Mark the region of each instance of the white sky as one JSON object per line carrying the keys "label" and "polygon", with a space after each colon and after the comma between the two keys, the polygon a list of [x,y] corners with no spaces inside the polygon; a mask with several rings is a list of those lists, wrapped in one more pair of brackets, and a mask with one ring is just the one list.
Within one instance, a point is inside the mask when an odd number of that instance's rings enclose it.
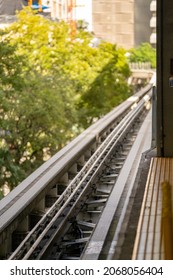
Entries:
{"label": "white sky", "polygon": [[76,19],[79,20],[81,19],[84,20],[89,23],[89,25],[88,29],[91,30],[92,30],[92,0],[76,0],[76,6],[77,4],[76,13]]}

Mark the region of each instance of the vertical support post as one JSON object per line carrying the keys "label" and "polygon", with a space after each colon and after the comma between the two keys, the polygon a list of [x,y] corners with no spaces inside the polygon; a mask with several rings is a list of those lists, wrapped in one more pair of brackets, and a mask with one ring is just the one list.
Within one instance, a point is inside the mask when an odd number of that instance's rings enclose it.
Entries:
{"label": "vertical support post", "polygon": [[58,183],[65,184],[63,185],[68,185],[69,180],[67,171],[59,180]]}
{"label": "vertical support post", "polygon": [[16,231],[23,232],[27,232],[29,229],[29,218],[27,215],[24,220],[19,224]]}
{"label": "vertical support post", "polygon": [[34,210],[35,210],[39,212],[45,212],[45,199],[44,197],[41,201],[40,200],[38,204],[37,202],[37,205]]}
{"label": "vertical support post", "polygon": [[157,87],[153,86],[152,95],[152,140],[151,147],[154,148],[156,147],[156,111],[157,101],[156,88]]}
{"label": "vertical support post", "polygon": [[21,242],[26,236],[29,230],[29,216],[26,216],[19,224],[15,231],[13,232],[12,237],[12,251],[13,251],[18,247]]}
{"label": "vertical support post", "polygon": [[55,185],[54,187],[50,189],[47,195],[53,197],[57,197],[57,188]]}
{"label": "vertical support post", "polygon": [[157,156],[166,157],[173,157],[173,127],[172,123],[173,113],[173,84],[169,82],[172,75],[171,67],[171,63],[173,60],[173,42],[171,39],[173,35],[173,16],[172,18],[173,10],[173,1],[169,1],[157,0],[157,139],[156,137]]}
{"label": "vertical support post", "polygon": [[12,250],[12,244],[11,235],[10,235],[2,242],[4,243],[0,244],[0,259],[7,259],[8,255]]}
{"label": "vertical support post", "polygon": [[78,164],[82,166],[85,164],[85,158],[83,154],[77,161]]}
{"label": "vertical support post", "polygon": [[28,6],[32,6],[32,0],[28,0]]}
{"label": "vertical support post", "polygon": [[58,180],[57,187],[57,194],[60,195],[62,194],[69,182],[69,177],[67,172]]}
{"label": "vertical support post", "polygon": [[38,0],[38,7],[39,5],[38,11],[41,12],[42,12],[42,0]]}
{"label": "vertical support post", "polygon": [[74,164],[73,165],[70,169],[69,171],[74,174],[77,174],[77,164],[76,163]]}

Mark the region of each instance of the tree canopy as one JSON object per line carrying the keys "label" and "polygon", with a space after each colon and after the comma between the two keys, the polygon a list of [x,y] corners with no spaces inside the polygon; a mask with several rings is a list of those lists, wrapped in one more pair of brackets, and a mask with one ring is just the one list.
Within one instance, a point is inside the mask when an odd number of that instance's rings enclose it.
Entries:
{"label": "tree canopy", "polygon": [[64,22],[54,22],[35,14],[29,7],[17,14],[18,20],[0,33],[0,52],[1,56],[0,65],[0,159],[0,186],[8,185],[10,189],[14,187],[34,170],[45,160],[52,155],[79,133],[83,129],[90,125],[95,119],[100,117],[125,99],[132,93],[127,83],[130,72],[125,55],[125,50],[106,42],[101,42],[96,49],[91,46],[92,35],[83,30],[77,31],[75,38],[71,38],[69,26]]}
{"label": "tree canopy", "polygon": [[151,67],[155,69],[156,67],[156,49],[152,47],[149,43],[145,42],[147,43],[142,43],[141,45],[136,48],[134,48],[130,49],[129,54],[130,52],[130,58],[129,56],[130,62],[149,62],[151,63]]}

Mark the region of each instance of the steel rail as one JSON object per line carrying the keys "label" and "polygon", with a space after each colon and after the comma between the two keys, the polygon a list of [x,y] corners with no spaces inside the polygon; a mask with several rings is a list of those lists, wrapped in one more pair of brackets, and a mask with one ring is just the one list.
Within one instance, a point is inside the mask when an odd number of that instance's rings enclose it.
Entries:
{"label": "steel rail", "polygon": [[44,197],[44,196],[56,183],[70,168],[88,149],[90,149],[93,144],[98,143],[98,139],[102,137],[104,133],[108,133],[123,117],[146,93],[150,91],[152,84],[150,84],[118,106],[104,117],[102,118],[87,129],[56,154],[49,160],[40,167],[21,183],[4,198],[0,202],[0,243],[3,243],[8,235],[12,233],[20,222],[33,210],[37,202]]}
{"label": "steel rail", "polygon": [[[55,228],[55,223],[62,215],[63,211],[68,208],[70,203],[73,205],[70,210],[69,213],[71,212],[73,208],[77,205],[78,201],[82,195],[93,181],[100,171],[100,166],[105,162],[105,155],[103,161],[102,158],[106,150],[106,157],[110,154],[113,148],[122,138],[124,133],[125,127],[130,127],[136,117],[141,111],[146,101],[142,99],[137,107],[128,113],[126,116],[107,138],[100,147],[94,154],[87,163],[70,184],[66,189],[61,196],[28,235],[26,238],[11,256],[9,259],[19,258],[23,257],[25,259],[29,258],[39,244],[42,239],[46,236],[47,232]],[[67,219],[67,213],[65,218],[63,218],[61,222],[61,226],[58,227],[47,241],[42,250],[38,253],[37,258],[41,258],[45,251],[48,247],[57,234],[58,230],[62,227]],[[93,169],[97,163],[98,165],[93,175]],[[79,193],[79,194],[74,200],[74,194]],[[23,256],[28,249],[30,248],[27,254]],[[86,182],[89,175],[90,178],[86,184]],[[85,188],[82,187],[85,182]],[[46,227],[42,232],[42,230],[46,225]],[[101,163],[98,162],[101,160]],[[112,144],[114,141],[114,145]]]}
{"label": "steel rail", "polygon": [[[5,212],[19,199],[31,188],[37,184],[41,178],[52,170],[54,166],[56,166],[59,161],[65,158],[65,156],[70,154],[74,148],[76,154],[80,155],[85,148],[86,151],[86,146],[91,145],[97,139],[102,136],[102,135],[108,128],[110,126],[115,123],[127,113],[127,111],[131,109],[146,93],[150,91],[152,84],[149,84],[143,89],[129,98],[118,106],[105,116],[92,125],[73,140],[50,159],[42,165],[35,171],[29,176],[4,198],[0,202],[0,216]],[[65,163],[58,172],[59,173],[63,171],[65,165],[68,165],[66,160]],[[75,149],[80,146],[79,150]],[[1,224],[0,230],[2,227],[2,222]],[[75,156],[72,154],[72,158]],[[71,161],[71,158],[67,159]],[[55,177],[58,174],[54,174]]]}

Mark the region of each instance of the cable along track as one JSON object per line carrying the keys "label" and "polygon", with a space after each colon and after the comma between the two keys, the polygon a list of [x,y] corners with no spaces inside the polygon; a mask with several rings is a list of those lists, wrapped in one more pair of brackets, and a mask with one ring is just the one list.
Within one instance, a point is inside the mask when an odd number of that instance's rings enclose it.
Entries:
{"label": "cable along track", "polygon": [[139,102],[120,122],[108,136],[76,176],[67,187],[62,194],[43,217],[39,221],[8,259],[79,259],[85,246],[89,239],[101,214],[104,207],[118,176],[119,172],[134,141],[137,131],[142,123],[147,111],[147,105],[150,98],[147,93]]}

